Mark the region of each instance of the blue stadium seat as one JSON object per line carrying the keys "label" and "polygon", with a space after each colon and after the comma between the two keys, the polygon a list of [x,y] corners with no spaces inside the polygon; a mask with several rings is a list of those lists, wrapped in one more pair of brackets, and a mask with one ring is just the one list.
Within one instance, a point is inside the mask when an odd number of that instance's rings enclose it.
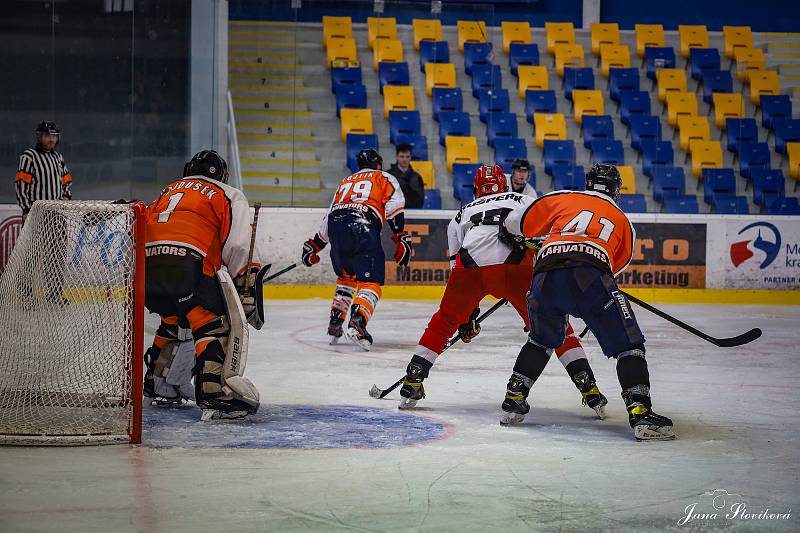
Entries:
{"label": "blue stadium seat", "polygon": [[439,112],[439,141],[440,145],[445,146],[445,137],[449,135],[454,136],[471,136],[471,130],[469,114],[465,112]]}
{"label": "blue stadium seat", "polygon": [[649,93],[644,91],[625,91],[620,93],[620,119],[623,124],[629,125],[629,118],[634,115],[651,115],[650,98]]}
{"label": "blue stadium seat", "polygon": [[390,142],[395,145],[400,143],[396,140],[398,135],[415,136],[421,135],[421,121],[419,111],[389,111],[389,120]]}
{"label": "blue stadium seat", "polygon": [[647,213],[647,207],[646,200],[643,194],[622,194],[617,201],[618,206],[624,213]]}
{"label": "blue stadium seat", "polygon": [[566,165],[574,166],[576,161],[576,150],[574,141],[570,140],[553,140],[545,139],[543,143],[543,153],[545,165],[545,173],[552,176],[554,167]]}
{"label": "blue stadium seat", "polygon": [[412,160],[423,161],[429,161],[429,154],[428,150],[427,137],[418,135],[408,135],[400,134],[395,137],[396,142],[392,143],[396,146],[402,144],[409,144],[412,149]]}
{"label": "blue stadium seat", "polygon": [[800,215],[800,205],[797,198],[791,197],[783,197],[770,204],[767,212],[771,215],[791,215],[795,216]]}
{"label": "blue stadium seat", "polygon": [[592,163],[599,163],[619,166],[625,164],[624,159],[624,149],[621,141],[616,140],[592,141],[590,145],[591,153],[591,159]]}
{"label": "blue stadium seat", "polygon": [[475,172],[481,165],[479,164],[470,164],[454,163],[452,168],[453,176],[453,196],[463,204],[470,202],[474,199],[473,180]]}
{"label": "blue stadium seat", "polygon": [[338,88],[343,87],[348,87],[356,85],[363,85],[362,76],[362,72],[360,67],[348,68],[343,68],[337,67],[331,69],[331,91],[336,93]]}
{"label": "blue stadium seat", "polygon": [[760,207],[767,207],[779,199],[785,197],[785,181],[783,173],[780,169],[759,169],[752,169],[751,176],[753,187],[753,202]]}
{"label": "blue stadium seat", "polygon": [[674,50],[670,47],[645,47],[645,54],[646,74],[648,78],[655,81],[656,79],[656,70],[663,68],[675,68],[676,64],[676,59]]}
{"label": "blue stadium seat", "polygon": [[424,189],[424,200],[423,204],[422,209],[442,209],[442,201],[441,194],[439,189]]}
{"label": "blue stadium seat", "polygon": [[490,113],[501,112],[509,112],[510,104],[509,94],[507,89],[497,89],[493,90],[481,90],[478,95],[479,103],[479,117],[481,122],[487,122],[487,118]]}
{"label": "blue stadium seat", "polygon": [[595,82],[593,70],[592,68],[576,68],[568,67],[564,69],[564,74],[563,78],[566,98],[571,101],[573,90],[590,90],[595,88]]}
{"label": "blue stadium seat", "polygon": [[419,44],[420,72],[425,73],[425,65],[430,62],[433,63],[449,63],[450,61],[448,45],[446,41],[434,41],[422,40]]}
{"label": "blue stadium seat", "polygon": [[336,114],[338,118],[340,115],[340,110],[344,108],[363,109],[367,108],[367,97],[365,85],[354,85],[349,87],[341,86],[335,96],[336,100]]}
{"label": "blue stadium seat", "polygon": [[686,192],[685,189],[685,174],[682,167],[658,167],[653,170],[652,176],[653,180],[653,199],[658,202],[663,202],[666,196],[684,196]]}
{"label": "blue stadium seat", "polygon": [[771,163],[769,145],[765,142],[744,142],[739,145],[739,154],[740,174],[746,178],[750,178],[752,170],[760,168],[770,169]]}
{"label": "blue stadium seat", "polygon": [[380,93],[383,94],[383,89],[385,85],[405,86],[410,85],[409,71],[408,64],[404,62],[395,63],[393,62],[379,62],[378,73],[380,89]]}
{"label": "blue stadium seat", "polygon": [[640,83],[639,70],[636,68],[609,68],[609,82],[610,96],[613,101],[619,102],[620,98],[621,91],[640,91]]}
{"label": "blue stadium seat", "polygon": [[348,133],[346,137],[346,158],[348,168],[353,172],[357,172],[359,169],[356,160],[356,156],[361,150],[370,149],[379,150],[378,138],[377,135],[369,135]]}
{"label": "blue stadium seat", "polygon": [[489,113],[487,120],[487,142],[490,147],[494,147],[496,140],[501,138],[510,139],[514,139],[518,137],[517,119],[515,113],[500,112],[498,113]]}
{"label": "blue stadium seat", "polygon": [[492,44],[488,42],[484,43],[479,43],[465,42],[463,51],[464,59],[464,68],[467,75],[472,75],[473,66],[480,65],[489,65],[492,63],[489,59],[492,53]]}
{"label": "blue stadium seat", "polygon": [[463,112],[463,103],[462,90],[459,88],[432,88],[432,110],[433,120],[439,121],[439,112]]}
{"label": "blue stadium seat", "polygon": [[720,57],[718,49],[714,48],[702,48],[692,47],[690,50],[690,63],[691,77],[696,80],[701,81],[705,72],[710,71],[716,71],[720,70]]}
{"label": "blue stadium seat", "polygon": [[480,90],[493,90],[502,88],[502,76],[500,66],[489,64],[487,65],[474,65],[472,72],[472,80],[471,84],[473,97],[478,97]]}
{"label": "blue stadium seat", "polygon": [[[510,174],[512,162],[516,159],[527,159],[527,147],[524,139],[514,138],[498,138],[495,142],[495,162],[503,167],[505,173]],[[535,173],[533,165],[531,175],[535,181]]]}
{"label": "blue stadium seat", "polygon": [[746,197],[742,196],[726,196],[721,195],[712,197],[712,206],[714,214],[749,214],[749,206]]}
{"label": "blue stadium seat", "polygon": [[773,126],[775,137],[775,149],[776,153],[787,154],[786,142],[800,142],[800,119],[773,119]]}
{"label": "blue stadium seat", "polygon": [[583,131],[583,146],[588,149],[593,141],[608,140],[614,140],[614,129],[613,122],[610,116],[606,115],[585,115],[583,119],[582,127]]}
{"label": "blue stadium seat", "polygon": [[762,126],[768,129],[772,130],[774,120],[785,119],[792,119],[792,103],[789,95],[781,94],[783,95],[761,95],[760,104],[762,115]]}
{"label": "blue stadium seat", "polygon": [[715,169],[707,168],[702,170],[702,177],[704,192],[704,202],[708,204],[712,204],[715,197],[720,196],[735,196],[736,192],[736,179],[733,168],[725,168]]}
{"label": "blue stadium seat", "polygon": [[[631,141],[631,147],[641,153],[641,145],[642,141],[647,140],[660,141],[662,137],[661,123],[659,117],[648,115],[634,115],[629,118]],[[584,120],[589,117],[584,117]]]}
{"label": "blue stadium seat", "polygon": [[581,191],[585,190],[585,176],[583,166],[567,165],[558,165],[553,168],[552,174],[554,185],[554,190],[570,190]]}
{"label": "blue stadium seat", "polygon": [[709,104],[713,104],[713,93],[719,92],[722,93],[733,93],[733,80],[731,72],[726,70],[708,70],[703,73],[703,101]]}
{"label": "blue stadium seat", "polygon": [[740,144],[746,142],[758,142],[758,128],[754,119],[750,118],[727,118],[726,123],[727,149],[733,153],[738,153]]}
{"label": "blue stadium seat", "polygon": [[664,166],[672,167],[674,162],[674,153],[671,141],[662,141],[644,140],[641,142],[642,152],[642,167],[644,175],[652,177],[653,167]]}
{"label": "blue stadium seat", "polygon": [[664,198],[663,212],[675,214],[699,214],[699,207],[696,195],[689,195],[687,196],[668,196]]}
{"label": "blue stadium seat", "polygon": [[533,115],[536,113],[557,113],[557,102],[554,90],[527,90],[525,93],[525,108],[526,118],[529,123],[533,124]]}
{"label": "blue stadium seat", "polygon": [[512,75],[517,76],[518,74],[518,65],[539,65],[539,54],[538,45],[532,44],[511,43],[509,47],[509,65]]}

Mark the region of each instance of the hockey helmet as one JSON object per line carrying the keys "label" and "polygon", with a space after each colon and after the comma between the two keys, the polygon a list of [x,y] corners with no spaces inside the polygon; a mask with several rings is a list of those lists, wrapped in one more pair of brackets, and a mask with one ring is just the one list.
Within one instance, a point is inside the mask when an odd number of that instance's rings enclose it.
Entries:
{"label": "hockey helmet", "polygon": [[614,200],[619,197],[622,184],[622,180],[618,169],[613,165],[608,165],[596,163],[587,173],[585,177],[585,189],[588,191],[594,191],[604,194]]}
{"label": "hockey helmet", "polygon": [[60,141],[60,130],[54,122],[50,121],[41,121],[37,126],[35,130],[36,138],[37,145],[41,145],[42,137],[45,133],[55,137],[55,142],[54,146],[57,146]]}
{"label": "hockey helmet", "polygon": [[373,149],[366,149],[359,152],[356,159],[359,169],[365,169],[382,170],[383,160],[379,153]]}
{"label": "hockey helmet", "polygon": [[224,183],[228,183],[228,176],[227,165],[224,159],[214,150],[203,150],[194,155],[190,161],[184,166],[183,177],[194,175],[202,175],[207,177]]}
{"label": "hockey helmet", "polygon": [[501,167],[497,165],[483,165],[476,170],[473,181],[474,187],[474,193],[476,198],[491,194],[495,194],[508,191],[508,181]]}
{"label": "hockey helmet", "polygon": [[511,167],[512,171],[517,170],[527,172],[531,172],[531,167],[529,161],[525,159],[515,159],[513,162]]}

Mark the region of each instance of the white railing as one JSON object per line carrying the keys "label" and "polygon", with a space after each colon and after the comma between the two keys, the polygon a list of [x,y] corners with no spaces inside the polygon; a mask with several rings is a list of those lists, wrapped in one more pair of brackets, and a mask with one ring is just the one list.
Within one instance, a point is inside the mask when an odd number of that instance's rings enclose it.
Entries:
{"label": "white railing", "polygon": [[229,152],[229,160],[231,165],[230,180],[231,185],[241,190],[243,189],[243,183],[241,173],[241,165],[236,125],[231,93],[229,89],[227,92],[227,100],[228,116],[227,121]]}

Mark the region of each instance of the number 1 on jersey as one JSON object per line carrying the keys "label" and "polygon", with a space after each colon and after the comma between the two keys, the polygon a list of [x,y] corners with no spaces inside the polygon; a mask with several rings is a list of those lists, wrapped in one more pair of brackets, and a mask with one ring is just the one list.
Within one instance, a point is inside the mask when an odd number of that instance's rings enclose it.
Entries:
{"label": "number 1 on jersey", "polygon": [[[563,235],[586,236],[586,231],[596,213],[587,210],[583,210],[565,225],[560,234]],[[599,239],[607,243],[615,227],[614,223],[607,218],[601,217],[598,221],[603,227],[598,236]]]}
{"label": "number 1 on jersey", "polygon": [[172,213],[179,203],[184,195],[184,192],[173,194],[170,198],[167,206],[165,210],[158,214],[157,222],[162,223],[166,223],[169,219]]}

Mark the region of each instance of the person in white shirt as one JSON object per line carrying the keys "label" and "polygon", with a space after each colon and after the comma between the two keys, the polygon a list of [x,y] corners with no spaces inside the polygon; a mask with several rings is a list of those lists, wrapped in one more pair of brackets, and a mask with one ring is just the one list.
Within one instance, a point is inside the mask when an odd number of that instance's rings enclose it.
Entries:
{"label": "person in white shirt", "polygon": [[531,166],[527,159],[516,159],[512,164],[512,171],[510,177],[511,188],[512,192],[518,193],[533,197],[534,199],[538,197],[536,190],[531,185],[529,181],[531,173]]}

